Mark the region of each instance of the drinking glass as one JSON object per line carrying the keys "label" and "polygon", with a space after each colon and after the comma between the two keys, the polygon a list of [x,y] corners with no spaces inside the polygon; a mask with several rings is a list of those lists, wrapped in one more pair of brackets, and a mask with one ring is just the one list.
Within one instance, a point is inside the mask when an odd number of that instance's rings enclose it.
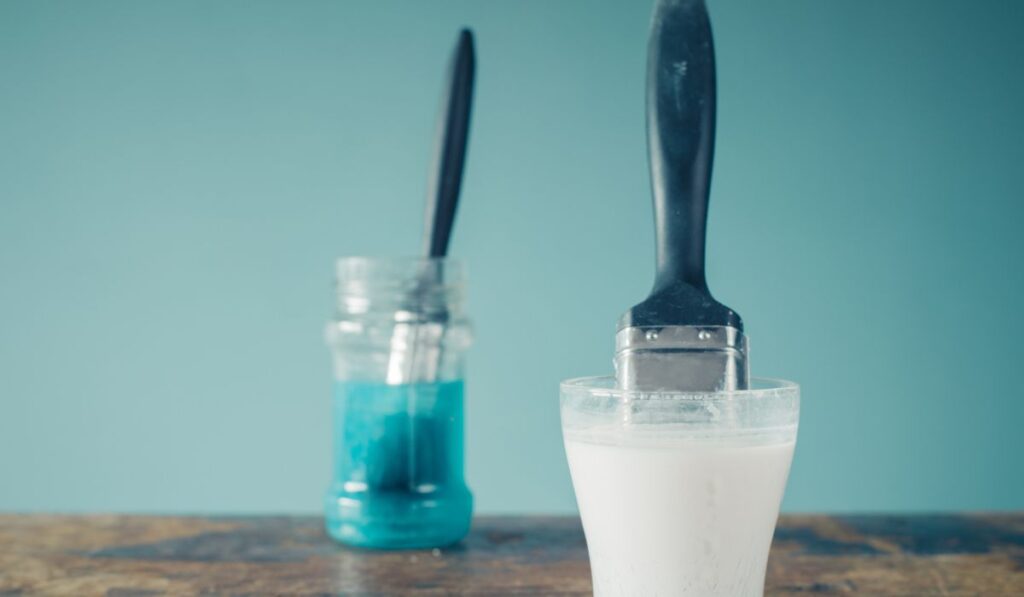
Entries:
{"label": "drinking glass", "polygon": [[572,379],[561,383],[561,415],[564,443],[588,547],[594,590],[596,596],[636,595],[763,596],[768,555],[796,441],[799,411],[799,385],[782,380],[752,379],[751,389],[714,392],[650,392],[618,389],[612,376]]}

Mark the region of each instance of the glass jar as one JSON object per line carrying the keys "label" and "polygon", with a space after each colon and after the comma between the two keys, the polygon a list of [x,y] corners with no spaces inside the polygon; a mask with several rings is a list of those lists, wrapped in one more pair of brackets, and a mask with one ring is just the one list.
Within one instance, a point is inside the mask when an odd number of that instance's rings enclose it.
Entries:
{"label": "glass jar", "polygon": [[463,274],[459,263],[444,259],[350,257],[339,259],[336,266],[337,300],[335,319],[327,325],[326,340],[332,353],[335,384],[333,403],[334,437],[333,479],[325,501],[326,529],[334,539],[355,546],[391,549],[439,547],[457,542],[468,532],[472,513],[472,496],[465,482],[463,437],[464,355],[471,342],[471,327],[463,312]]}

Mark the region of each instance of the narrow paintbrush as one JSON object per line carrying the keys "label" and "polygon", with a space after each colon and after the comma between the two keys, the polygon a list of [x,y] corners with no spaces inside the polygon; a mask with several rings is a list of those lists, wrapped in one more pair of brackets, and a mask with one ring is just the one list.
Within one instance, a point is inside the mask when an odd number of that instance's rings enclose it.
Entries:
{"label": "narrow paintbrush", "polygon": [[386,382],[393,384],[435,381],[441,357],[443,339],[448,317],[443,298],[444,278],[443,259],[446,255],[457,206],[468,139],[475,67],[473,36],[468,29],[462,29],[448,68],[437,127],[434,160],[429,177],[425,217],[424,256],[428,259],[408,298],[408,303],[401,312],[407,318],[394,324]]}

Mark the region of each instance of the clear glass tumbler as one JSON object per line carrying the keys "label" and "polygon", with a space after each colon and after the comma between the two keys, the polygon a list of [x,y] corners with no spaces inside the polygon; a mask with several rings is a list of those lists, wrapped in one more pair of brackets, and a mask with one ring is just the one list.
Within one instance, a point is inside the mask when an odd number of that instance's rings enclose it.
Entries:
{"label": "clear glass tumbler", "polygon": [[458,542],[469,530],[473,499],[464,477],[463,414],[464,390],[464,357],[471,340],[470,325],[463,311],[463,274],[459,263],[442,259],[352,257],[337,260],[337,303],[335,317],[326,328],[326,339],[332,355],[335,382],[333,403],[334,435],[334,461],[332,481],[325,500],[326,530],[337,540],[355,546],[390,549],[436,547]]}
{"label": "clear glass tumbler", "polygon": [[799,413],[799,386],[787,381],[752,379],[751,389],[708,393],[643,392],[617,389],[613,376],[569,380],[561,383],[561,413],[564,442],[589,553],[595,596],[640,595],[763,596],[767,559],[795,445]]}

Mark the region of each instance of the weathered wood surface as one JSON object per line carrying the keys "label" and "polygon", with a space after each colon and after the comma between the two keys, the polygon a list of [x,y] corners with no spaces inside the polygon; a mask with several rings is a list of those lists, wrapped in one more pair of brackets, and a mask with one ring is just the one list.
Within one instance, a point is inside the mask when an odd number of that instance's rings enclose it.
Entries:
{"label": "weathered wood surface", "polygon": [[[525,594],[554,595],[587,595],[591,589],[583,535],[577,519],[562,517],[484,517],[477,520],[470,536],[456,548],[410,552],[372,552],[341,548],[327,540],[316,517],[203,517],[1,515],[0,520],[0,595],[187,595],[191,594],[496,595]],[[888,516],[784,516],[777,531],[769,565],[767,588],[768,595],[1024,595],[1024,513],[996,515]]]}

